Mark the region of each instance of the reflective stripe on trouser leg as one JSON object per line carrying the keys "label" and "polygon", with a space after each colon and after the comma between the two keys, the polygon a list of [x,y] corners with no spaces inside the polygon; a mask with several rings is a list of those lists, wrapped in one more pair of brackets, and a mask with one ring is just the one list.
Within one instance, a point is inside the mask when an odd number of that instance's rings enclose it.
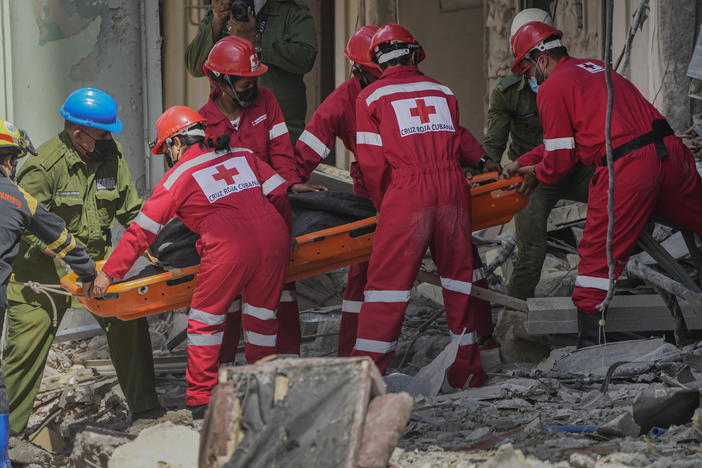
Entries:
{"label": "reflective stripe on trouser leg", "polygon": [[[188,324],[188,362],[186,372],[186,379],[188,383],[186,401],[188,405],[195,405],[208,403],[211,390],[217,382],[217,377],[220,360],[221,345],[224,335],[225,321],[215,325],[204,323],[196,319],[204,316],[195,314],[196,318],[190,318]],[[193,310],[201,311],[203,310],[193,307]],[[222,318],[226,319],[226,314],[221,314]]]}
{"label": "reflective stripe on trouser leg", "polygon": [[278,330],[278,321],[276,317],[276,311],[243,302],[242,309],[241,319],[243,331],[243,337],[245,344],[245,351],[247,362],[252,363],[268,355],[275,353]]}
{"label": "reflective stripe on trouser leg", "polygon": [[364,290],[367,280],[368,261],[363,263],[351,265],[348,272],[347,285],[344,294],[342,306],[342,312],[339,331],[338,346],[338,356],[343,357],[350,356],[356,340],[356,335],[358,323],[358,317],[363,304],[364,294]]}
{"label": "reflective stripe on trouser leg", "polygon": [[[395,353],[405,311],[410,295],[410,290],[367,290],[364,294],[365,299],[360,312],[360,320],[357,335],[352,356],[366,355],[372,358],[381,372],[385,372]],[[369,321],[364,321],[367,317]]]}
{"label": "reflective stripe on trouser leg", "polygon": [[278,307],[277,313],[278,323],[278,335],[276,347],[276,353],[281,354],[300,355],[301,330],[298,305],[296,296],[295,283],[285,284]]}
{"label": "reflective stripe on trouser leg", "polygon": [[[612,245],[616,279],[624,268],[640,234],[648,221],[661,196],[662,165],[664,166],[673,158],[669,157],[661,159],[656,158],[653,144],[636,152],[649,153],[644,157],[631,156],[618,161],[615,167],[615,178],[628,182],[615,185],[614,207],[615,219]],[[608,286],[608,267],[605,249],[608,223],[608,180],[606,167],[596,169],[590,188],[588,202],[586,223],[582,238],[578,246],[580,261],[572,298],[577,308],[585,313],[599,313],[598,307],[605,297]]]}
{"label": "reflective stripe on trouser leg", "polygon": [[[492,335],[493,331],[493,326],[491,308],[490,302],[471,296],[469,302],[469,312],[475,315],[475,328],[476,332],[479,337],[486,337]],[[483,264],[478,251],[477,247],[473,244],[473,285],[488,289],[488,282],[485,273]]]}

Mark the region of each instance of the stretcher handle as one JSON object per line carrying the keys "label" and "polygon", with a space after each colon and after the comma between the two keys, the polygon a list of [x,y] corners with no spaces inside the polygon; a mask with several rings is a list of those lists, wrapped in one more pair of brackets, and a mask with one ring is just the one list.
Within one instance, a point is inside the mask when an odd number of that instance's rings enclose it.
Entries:
{"label": "stretcher handle", "polygon": [[495,171],[477,175],[466,181],[470,184],[490,180],[496,180],[494,182],[477,187],[471,189],[471,195],[475,196],[496,190],[503,189],[522,182],[523,178],[522,176],[517,176],[506,179],[498,180],[498,173]]}
{"label": "stretcher handle", "polygon": [[302,245],[329,237],[348,233],[355,230],[376,224],[376,216],[367,218],[352,223],[326,229],[302,235],[296,238],[298,245]]}

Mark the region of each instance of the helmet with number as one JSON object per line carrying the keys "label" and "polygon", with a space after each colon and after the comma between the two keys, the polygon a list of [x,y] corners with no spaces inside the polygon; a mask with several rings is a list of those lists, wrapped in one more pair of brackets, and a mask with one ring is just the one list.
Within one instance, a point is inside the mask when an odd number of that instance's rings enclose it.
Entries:
{"label": "helmet with number", "polygon": [[108,94],[101,90],[93,88],[81,88],[70,94],[60,109],[60,113],[66,120],[89,127],[97,128],[111,132],[117,133],[122,130],[122,124],[117,115],[117,106],[115,100]]}
{"label": "helmet with number", "polygon": [[[521,26],[514,35],[511,40],[511,45],[515,62],[512,68],[512,72],[517,73],[523,73],[524,70],[520,67],[520,62],[525,59],[531,51],[536,50],[543,52],[553,48],[562,47],[564,43],[560,40],[563,32],[543,22],[530,22]],[[546,42],[547,38],[555,37],[556,39]]]}
{"label": "helmet with number", "polygon": [[247,40],[236,36],[227,36],[218,41],[211,50],[203,66],[204,70],[213,74],[217,77],[223,75],[249,77],[258,76],[266,72],[269,68],[264,64],[260,63],[253,44]]}
{"label": "helmet with number", "polygon": [[370,24],[371,25],[365,25],[358,29],[350,38],[344,51],[346,57],[356,64],[372,69],[379,70],[379,66],[372,60],[371,43],[374,34],[379,30],[378,26]]}
{"label": "helmet with number", "polygon": [[37,153],[29,138],[28,134],[22,130],[16,128],[10,121],[0,120],[0,157],[9,154],[18,157],[22,157],[28,153],[36,155]]}
{"label": "helmet with number", "polygon": [[510,40],[512,39],[519,28],[525,24],[531,22],[541,22],[553,26],[553,21],[549,13],[539,8],[527,8],[516,14],[511,25],[510,36]]}
{"label": "helmet with number", "polygon": [[419,51],[419,55],[417,59],[417,64],[425,59],[426,55],[422,47],[407,29],[399,24],[389,23],[379,28],[372,38],[370,47],[372,56],[374,61],[379,64],[407,55],[414,51]]}
{"label": "helmet with number", "polygon": [[171,140],[174,136],[181,135],[187,135],[197,137],[205,137],[205,131],[201,128],[192,128],[199,124],[203,126],[207,124],[207,120],[196,111],[186,106],[173,106],[165,111],[158,119],[156,123],[157,136],[155,142],[150,142],[153,154],[163,154],[167,151],[163,144]]}

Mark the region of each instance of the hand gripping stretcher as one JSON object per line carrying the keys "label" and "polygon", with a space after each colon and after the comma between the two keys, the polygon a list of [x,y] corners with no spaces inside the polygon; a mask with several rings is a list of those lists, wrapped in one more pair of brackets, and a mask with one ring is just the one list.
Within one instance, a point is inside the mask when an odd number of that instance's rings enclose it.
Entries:
{"label": "hand gripping stretcher", "polygon": [[[74,272],[61,278],[61,286],[77,297],[84,306],[96,315],[129,320],[189,306],[195,286],[199,265],[180,268],[175,268],[152,275],[115,283],[108,288],[105,297],[98,299],[85,297]],[[297,237],[299,247],[292,256],[287,275],[287,282],[299,280],[349,265],[369,261],[376,223],[375,216],[355,222],[314,232]],[[471,190],[472,208],[472,231],[506,223],[519,211],[526,206],[528,198],[507,188],[521,181],[521,176],[499,181],[496,172],[474,176],[469,182],[474,186]],[[99,270],[104,264],[104,260],[96,263]]]}

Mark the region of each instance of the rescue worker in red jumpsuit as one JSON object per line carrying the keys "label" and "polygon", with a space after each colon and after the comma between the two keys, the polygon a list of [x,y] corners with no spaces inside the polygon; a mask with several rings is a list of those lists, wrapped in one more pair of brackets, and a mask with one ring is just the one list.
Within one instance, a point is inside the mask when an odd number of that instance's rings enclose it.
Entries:
{"label": "rescue worker in red jumpsuit", "polygon": [[[470,296],[473,279],[470,190],[460,165],[468,153],[462,151],[457,100],[449,88],[422,74],[416,64],[426,57],[420,45],[403,26],[388,24],[380,28],[372,38],[371,48],[374,60],[384,70],[381,78],[361,91],[356,102],[357,156],[369,194],[379,213],[362,306],[359,317],[357,337],[352,356],[368,355],[384,373],[394,355],[411,289],[428,246],[441,278],[445,308],[451,339],[460,341],[456,359],[447,372],[445,384],[452,388],[483,385],[486,377],[481,365],[475,327],[475,315],[470,310]],[[467,160],[468,165],[476,166],[477,160]]]}
{"label": "rescue worker in red jumpsuit", "polygon": [[285,180],[248,148],[228,147],[228,142],[220,141],[220,148],[213,148],[205,144],[205,118],[186,106],[176,106],[167,110],[157,121],[157,142],[153,149],[153,154],[165,154],[170,165],[176,162],[159,183],[137,217],[126,231],[96,279],[90,295],[100,298],[114,279],[121,280],[136,260],[154,240],[162,227],[173,217],[179,217],[188,228],[201,235],[196,247],[201,256],[200,270],[192,300],[188,326],[188,350],[186,403],[197,417],[202,415],[218,376],[219,364],[234,356],[239,336],[226,336],[225,325],[233,320],[227,309],[241,295],[246,360],[250,363],[275,352],[277,330],[276,307],[283,287],[289,256],[289,233],[291,215]]}
{"label": "rescue worker in red jumpsuit", "polygon": [[[257,86],[257,78],[268,70],[267,66],[259,62],[253,44],[240,37],[230,36],[222,39],[214,45],[203,67],[213,86],[208,102],[198,111],[209,121],[206,129],[207,137],[214,140],[223,135],[228,135],[232,146],[249,148],[260,158],[272,166],[286,181],[286,188],[294,192],[317,190],[321,187],[301,184],[297,174],[292,145],[283,115],[273,93],[266,88]],[[284,287],[278,308],[279,332],[277,350],[279,354],[300,355],[301,330],[294,282]],[[239,314],[238,301],[232,305],[233,313]]]}
{"label": "rescue worker in red jumpsuit", "polygon": [[[372,37],[379,28],[375,25],[364,25],[351,36],[344,51],[345,55],[352,63],[352,77],[341,84],[328,96],[315,112],[295,145],[295,153],[299,178],[304,181],[308,180],[313,170],[330,154],[337,136],[349,151],[356,154],[356,130],[355,107],[356,99],[361,90],[378,79],[381,73],[380,67],[372,60],[370,48]],[[342,306],[342,314],[339,332],[338,356],[349,356],[355,343],[358,317],[362,304],[368,266],[368,262],[350,265]],[[478,315],[477,334],[484,339],[490,336],[493,328],[489,303],[473,297],[471,307]],[[353,180],[354,193],[359,196],[370,198],[365,186],[357,160],[350,164],[350,174]],[[478,159],[486,153],[469,132],[465,131],[463,142],[468,152],[479,152]],[[473,253],[474,257],[475,281],[481,281],[481,285],[487,288],[487,281],[484,277],[481,260],[475,247]],[[485,171],[498,169],[497,165],[488,159],[484,167]]]}
{"label": "rescue worker in red jumpsuit", "polygon": [[[579,246],[580,262],[572,299],[578,310],[578,347],[598,344],[600,305],[608,290],[608,267],[606,255],[606,244],[608,221],[608,170],[606,164],[605,131],[607,100],[604,63],[594,59],[577,59],[569,56],[561,40],[562,32],[544,23],[532,22],[522,26],[512,38],[512,47],[515,59],[514,72],[522,72],[530,79],[535,78],[539,84],[537,102],[540,118],[544,131],[544,143],[505,168],[506,177],[518,172],[525,177],[519,190],[529,194],[538,183],[551,184],[556,182],[579,161],[596,168],[589,191],[586,225]],[[612,70],[613,93],[614,97],[611,131],[615,174],[613,254],[616,263],[615,276],[619,276],[625,266],[639,236],[654,210],[702,235],[702,180],[696,170],[693,156],[662,115],[645,99],[631,82]]]}

